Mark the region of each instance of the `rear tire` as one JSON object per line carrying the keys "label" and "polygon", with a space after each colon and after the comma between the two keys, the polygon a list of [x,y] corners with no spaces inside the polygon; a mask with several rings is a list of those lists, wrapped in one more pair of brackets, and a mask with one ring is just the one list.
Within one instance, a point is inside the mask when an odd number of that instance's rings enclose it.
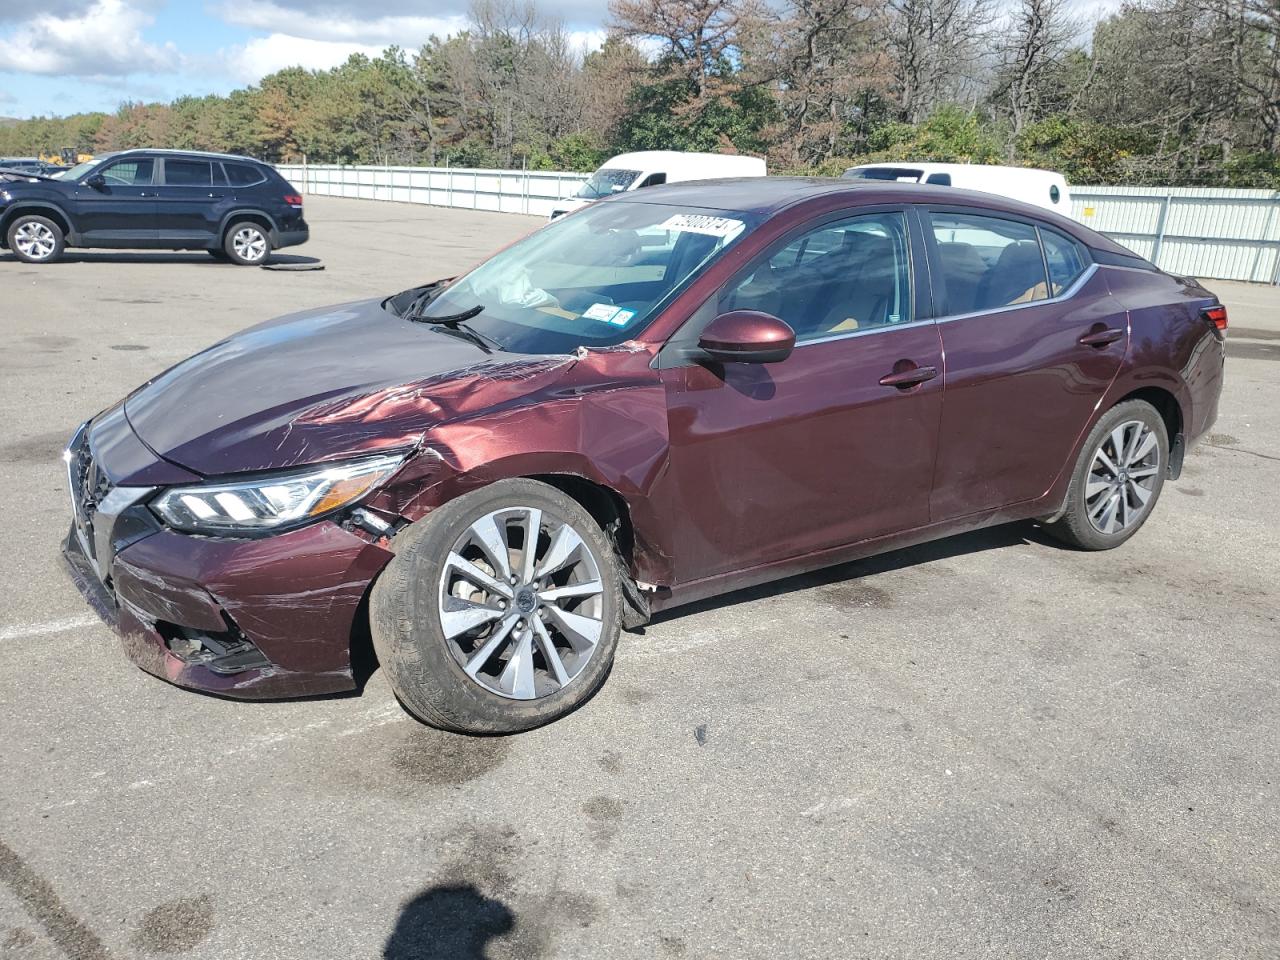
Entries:
{"label": "rear tire", "polygon": [[1067,495],[1065,511],[1058,520],[1045,526],[1046,532],[1062,542],[1086,550],[1114,549],[1135,534],[1149,517],[1162,491],[1169,464],[1169,440],[1166,425],[1157,410],[1143,400],[1122,402],[1104,414],[1087,437],[1076,464]]}
{"label": "rear tire", "polygon": [[[546,724],[574,710],[597,692],[611,670],[621,625],[622,598],[617,555],[604,533],[583,506],[554,487],[533,480],[500,481],[447,503],[396,537],[396,555],[373,586],[370,602],[371,635],[380,663],[402,704],[412,715],[435,727],[464,733],[514,733]],[[526,563],[523,540],[531,525],[539,531],[533,561]]]}
{"label": "rear tire", "polygon": [[49,263],[58,260],[65,248],[65,239],[62,229],[53,221],[45,217],[33,214],[18,217],[11,223],[7,232],[7,243],[9,248],[20,261],[33,264]]}
{"label": "rear tire", "polygon": [[266,262],[272,250],[271,242],[268,230],[257,223],[250,221],[237,221],[229,227],[224,238],[223,250],[230,261],[238,265],[251,266],[258,266]]}

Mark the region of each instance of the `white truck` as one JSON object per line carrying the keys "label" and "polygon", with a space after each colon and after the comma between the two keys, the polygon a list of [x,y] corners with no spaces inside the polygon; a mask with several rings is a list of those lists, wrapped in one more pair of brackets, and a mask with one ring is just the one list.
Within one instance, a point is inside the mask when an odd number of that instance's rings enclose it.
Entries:
{"label": "white truck", "polygon": [[992,165],[940,163],[918,163],[904,162],[859,165],[847,169],[842,177],[848,179],[923,183],[948,186],[990,193],[1043,207],[1070,216],[1070,196],[1067,182],[1061,174],[1049,170]]}
{"label": "white truck", "polygon": [[744,156],[672,151],[642,151],[616,155],[595,171],[574,196],[563,199],[555,204],[550,215],[551,220],[611,194],[667,183],[739,177],[762,177],[766,175],[766,165],[763,159]]}

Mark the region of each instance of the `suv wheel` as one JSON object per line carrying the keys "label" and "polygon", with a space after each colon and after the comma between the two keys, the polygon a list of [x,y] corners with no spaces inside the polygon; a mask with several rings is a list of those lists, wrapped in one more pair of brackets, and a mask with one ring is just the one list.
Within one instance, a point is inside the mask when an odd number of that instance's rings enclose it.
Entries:
{"label": "suv wheel", "polygon": [[233,224],[228,230],[224,242],[224,251],[230,260],[238,265],[257,266],[265,262],[271,251],[271,243],[267,230],[258,224],[250,221],[242,221]]}
{"label": "suv wheel", "polygon": [[1161,493],[1169,463],[1169,443],[1166,425],[1157,410],[1145,401],[1135,400],[1117,405],[1105,414],[1094,427],[1082,448],[1068,491],[1066,510],[1060,519],[1044,528],[1055,538],[1082,549],[1103,550],[1118,546],[1134,535],[1150,515]]}
{"label": "suv wheel", "polygon": [[572,711],[598,691],[610,671],[620,631],[621,573],[615,551],[602,530],[582,506],[554,487],[531,480],[501,481],[447,503],[396,537],[396,555],[375,583],[370,600],[371,633],[378,658],[402,704],[418,718],[436,727],[470,733],[512,733],[545,724]]}
{"label": "suv wheel", "polygon": [[64,249],[65,242],[62,230],[56,223],[46,217],[35,215],[20,216],[10,225],[7,235],[7,242],[10,249],[22,261],[35,264],[51,262],[59,258]]}

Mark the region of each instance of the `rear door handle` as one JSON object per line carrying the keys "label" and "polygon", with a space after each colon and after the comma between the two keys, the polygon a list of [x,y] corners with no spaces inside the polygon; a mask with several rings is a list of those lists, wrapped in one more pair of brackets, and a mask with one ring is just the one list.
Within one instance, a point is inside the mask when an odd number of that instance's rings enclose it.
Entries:
{"label": "rear door handle", "polygon": [[909,369],[900,370],[887,374],[879,379],[879,385],[888,386],[904,389],[918,385],[934,378],[939,374],[935,366],[914,366]]}
{"label": "rear door handle", "polygon": [[1124,330],[1113,328],[1109,328],[1088,333],[1080,337],[1078,342],[1083,345],[1098,347],[1104,347],[1119,340],[1125,336]]}

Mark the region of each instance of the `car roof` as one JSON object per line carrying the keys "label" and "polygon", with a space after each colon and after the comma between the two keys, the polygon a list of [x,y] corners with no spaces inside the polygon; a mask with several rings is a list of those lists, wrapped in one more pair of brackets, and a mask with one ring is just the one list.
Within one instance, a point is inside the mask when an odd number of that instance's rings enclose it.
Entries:
{"label": "car roof", "polygon": [[1062,215],[1044,208],[990,193],[944,186],[886,181],[862,181],[833,178],[768,176],[761,178],[740,178],[672,183],[616,194],[600,202],[647,202],[704,208],[769,217],[789,208],[805,204],[819,205],[821,200],[834,196],[847,196],[851,206],[904,203],[973,208],[975,213],[1010,214],[1053,225],[1091,247],[1133,258],[1135,254],[1106,237]]}

